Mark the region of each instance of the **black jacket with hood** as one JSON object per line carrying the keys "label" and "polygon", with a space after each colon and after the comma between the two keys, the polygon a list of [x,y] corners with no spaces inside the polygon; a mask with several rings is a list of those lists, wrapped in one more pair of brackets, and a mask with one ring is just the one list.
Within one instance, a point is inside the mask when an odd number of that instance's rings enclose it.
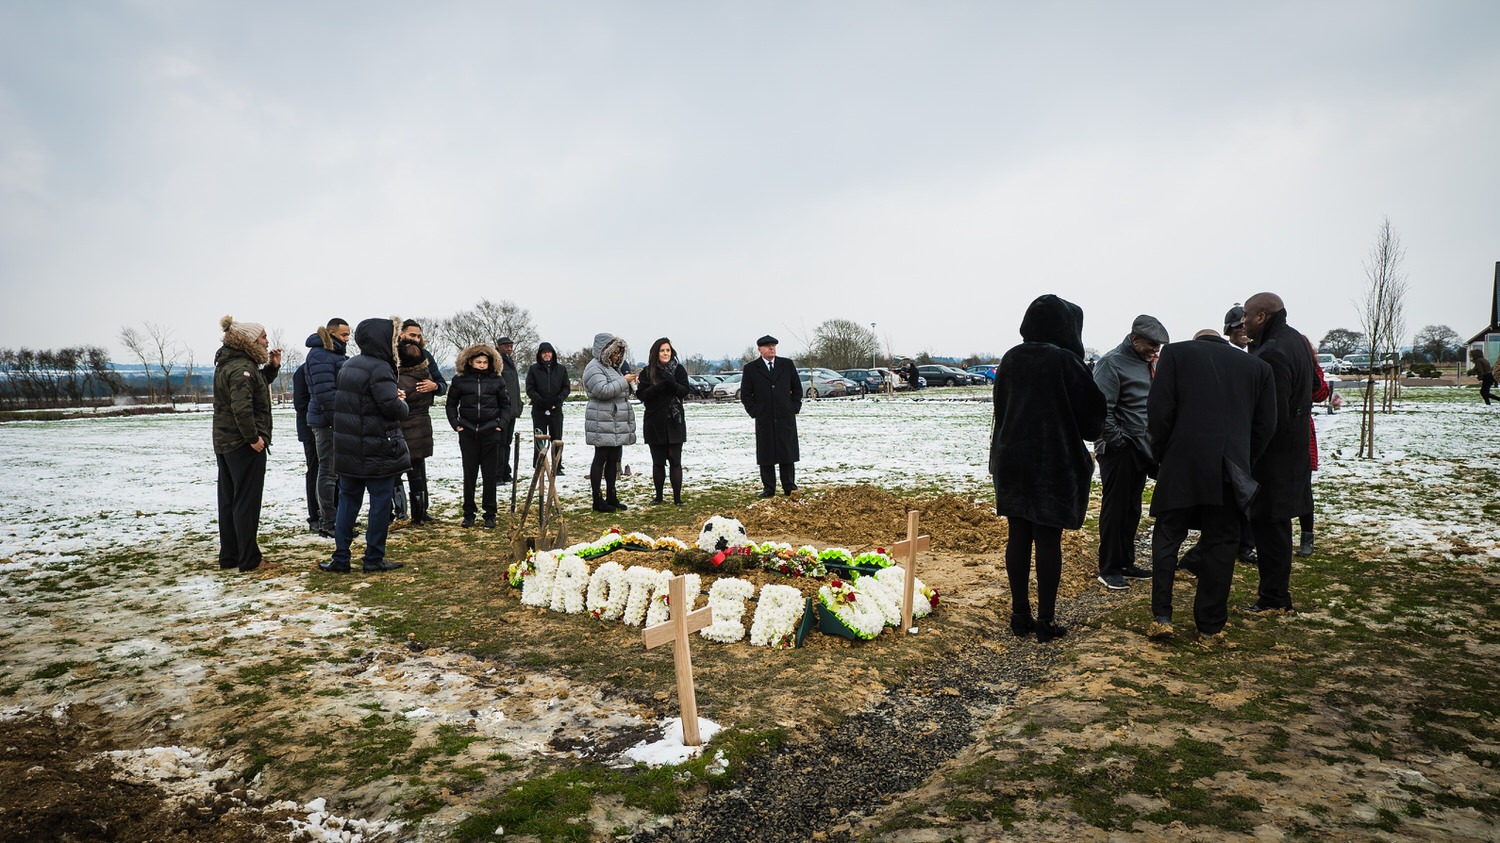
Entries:
{"label": "black jacket with hood", "polygon": [[1077,305],[1048,293],[1031,302],[1019,329],[1024,342],[1008,351],[997,368],[994,385],[994,427],[990,455],[997,514],[1055,528],[1078,529],[1084,521],[1094,463],[1085,442],[1099,438],[1104,421],[1106,400],[1084,364],[1081,334],[1084,313]]}
{"label": "black jacket with hood", "polygon": [[[450,384],[446,405],[446,411],[450,428],[460,428],[463,433],[487,432],[494,433],[502,429],[510,417],[508,413],[508,391],[501,372],[502,357],[494,347],[486,344],[476,344],[463,349],[457,360],[454,377]],[[489,368],[483,371],[471,367],[471,363],[481,355],[489,360]]]}
{"label": "black jacket with hood", "polygon": [[377,479],[394,476],[410,469],[411,461],[400,423],[409,415],[408,405],[397,396],[396,357],[396,339],[401,321],[394,317],[390,319],[373,318],[361,321],[353,332],[360,354],[348,361],[339,369],[333,416],[335,467],[338,474],[361,479]]}
{"label": "black jacket with hood", "polygon": [[[538,347],[536,362],[528,370],[525,383],[526,393],[531,403],[532,416],[539,416],[548,411],[561,412],[562,406],[571,390],[568,369],[557,358],[556,351],[550,343],[542,342]],[[553,352],[552,362],[543,362],[541,356],[542,352]]]}

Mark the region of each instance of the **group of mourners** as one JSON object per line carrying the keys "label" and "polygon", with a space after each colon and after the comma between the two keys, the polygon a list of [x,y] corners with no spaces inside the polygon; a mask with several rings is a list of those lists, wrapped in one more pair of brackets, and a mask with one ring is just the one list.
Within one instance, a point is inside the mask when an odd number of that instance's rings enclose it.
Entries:
{"label": "group of mourners", "polygon": [[[1222,640],[1236,556],[1260,569],[1256,601],[1243,610],[1253,614],[1293,611],[1289,582],[1293,556],[1314,553],[1311,472],[1317,466],[1311,407],[1329,395],[1312,343],[1287,323],[1287,310],[1278,295],[1260,292],[1228,312],[1223,330],[1203,329],[1188,341],[1171,343],[1164,325],[1150,315],[1137,316],[1125,340],[1090,367],[1083,360],[1081,307],[1048,294],[1031,303],[1019,328],[1024,342],[1007,352],[997,369],[994,387],[994,426],[990,457],[998,514],[1008,519],[1006,566],[1012,597],[1011,630],[1045,642],[1067,634],[1056,618],[1056,595],[1061,576],[1061,532],[1082,527],[1096,460],[1101,474],[1098,581],[1109,589],[1124,590],[1131,578],[1152,580],[1152,638],[1173,635],[1172,589],[1179,569],[1197,576],[1193,618],[1199,639],[1210,646]],[[1146,477],[1156,478],[1149,512],[1154,518],[1149,572],[1137,566],[1135,544]],[[1038,606],[1033,616],[1028,582],[1034,549]],[[1192,529],[1201,531],[1196,547],[1179,559],[1180,547]],[[1301,520],[1301,541],[1294,551],[1291,519]]]}

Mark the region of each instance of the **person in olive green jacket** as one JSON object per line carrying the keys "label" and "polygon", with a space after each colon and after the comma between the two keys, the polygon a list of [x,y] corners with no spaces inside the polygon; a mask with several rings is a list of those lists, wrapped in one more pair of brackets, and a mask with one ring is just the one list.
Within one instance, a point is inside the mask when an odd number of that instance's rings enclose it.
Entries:
{"label": "person in olive green jacket", "polygon": [[215,356],[212,439],[218,467],[218,515],[220,539],[219,562],[221,569],[236,568],[243,573],[256,569],[263,560],[257,540],[267,455],[273,431],[269,385],[279,374],[281,349],[268,350],[269,343],[263,325],[236,321],[227,315],[219,321],[224,332],[223,344]]}

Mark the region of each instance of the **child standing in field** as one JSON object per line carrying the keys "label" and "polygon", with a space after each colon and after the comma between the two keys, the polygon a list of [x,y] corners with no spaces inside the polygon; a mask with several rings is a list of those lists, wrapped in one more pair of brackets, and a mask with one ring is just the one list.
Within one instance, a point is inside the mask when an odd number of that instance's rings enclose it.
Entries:
{"label": "child standing in field", "polygon": [[505,385],[501,378],[501,357],[496,349],[486,344],[476,344],[465,348],[458,357],[454,378],[449,388],[446,410],[450,426],[458,433],[464,478],[463,527],[473,528],[477,511],[475,497],[476,481],[482,473],[483,481],[482,501],[485,530],[496,527],[496,486],[505,449],[504,431],[508,401]]}

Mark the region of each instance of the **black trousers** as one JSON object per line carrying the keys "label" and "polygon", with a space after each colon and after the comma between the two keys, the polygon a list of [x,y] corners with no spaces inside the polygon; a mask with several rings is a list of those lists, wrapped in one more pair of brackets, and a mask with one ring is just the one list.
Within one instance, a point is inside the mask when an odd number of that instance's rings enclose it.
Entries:
{"label": "black trousers", "polygon": [[1289,591],[1289,582],[1292,563],[1292,522],[1288,517],[1268,520],[1257,519],[1252,521],[1252,528],[1256,539],[1260,578],[1257,604],[1264,608],[1284,609],[1291,610],[1293,606]]}
{"label": "black trousers", "polygon": [[508,483],[512,481],[511,460],[516,418],[511,418],[504,426],[500,433],[501,442],[500,447],[498,483]]}
{"label": "black trousers", "polygon": [[1489,405],[1493,397],[1490,389],[1495,385],[1496,381],[1493,376],[1486,376],[1481,380],[1480,393],[1486,404]]}
{"label": "black trousers", "polygon": [[[784,491],[788,494],[798,488],[795,481],[795,463],[791,462],[779,463],[781,482]],[[759,468],[764,491],[774,494],[776,486],[776,478],[777,464],[760,464]]]}
{"label": "black trousers", "polygon": [[1036,577],[1038,586],[1037,603],[1037,619],[1044,622],[1054,621],[1056,600],[1061,571],[1060,528],[1043,526],[1021,518],[1007,515],[1008,535],[1005,556],[1007,575],[1012,597],[1012,614],[1030,617],[1029,579],[1033,545],[1035,549]]}
{"label": "black trousers", "polygon": [[663,490],[670,465],[670,477],[674,501],[680,501],[683,476],[681,456],[682,452],[682,443],[649,444],[653,465],[653,479],[656,498],[660,501],[663,497]]}
{"label": "black trousers", "polygon": [[305,481],[308,515],[307,520],[310,527],[316,529],[321,525],[318,486],[318,458],[316,440],[310,439],[302,442],[306,464],[305,475]]}
{"label": "black trousers", "polygon": [[1135,563],[1135,538],[1142,516],[1142,496],[1147,476],[1145,468],[1139,468],[1131,451],[1126,448],[1115,451],[1107,451],[1098,458],[1100,468],[1102,487],[1099,527],[1099,572],[1101,576],[1122,575]]}
{"label": "black trousers", "polygon": [[463,505],[463,514],[466,519],[475,517],[478,511],[475,504],[476,481],[482,475],[483,480],[482,495],[483,514],[487,519],[496,515],[496,488],[500,475],[500,466],[506,443],[500,431],[484,431],[476,432],[465,430],[458,434],[463,467],[464,496]]}
{"label": "black trousers", "polygon": [[411,468],[407,474],[411,504],[411,513],[413,517],[419,514],[419,506],[421,507],[420,512],[425,515],[425,506],[427,498],[427,477],[425,469],[425,458],[419,459],[413,458]]}
{"label": "black trousers", "polygon": [[[533,412],[531,415],[533,431],[547,434],[552,442],[556,445],[562,444],[563,430],[563,415],[561,409],[552,411],[549,415]],[[534,446],[532,450],[534,455],[533,466],[537,464],[537,452]]]}
{"label": "black trousers", "polygon": [[[1193,606],[1193,616],[1197,630],[1206,636],[1220,632],[1227,621],[1227,602],[1232,584],[1234,561],[1240,541],[1244,517],[1233,504],[1176,509],[1158,514],[1153,531],[1152,546],[1152,616],[1171,618],[1173,591],[1178,552],[1190,529],[1197,526],[1202,532],[1195,548],[1197,585]],[[1225,500],[1233,500],[1230,490],[1225,489]]]}
{"label": "black trousers", "polygon": [[218,476],[217,488],[220,546],[218,559],[221,567],[254,567],[263,559],[257,541],[267,459],[265,449],[258,452],[247,444],[225,454],[217,454]]}

